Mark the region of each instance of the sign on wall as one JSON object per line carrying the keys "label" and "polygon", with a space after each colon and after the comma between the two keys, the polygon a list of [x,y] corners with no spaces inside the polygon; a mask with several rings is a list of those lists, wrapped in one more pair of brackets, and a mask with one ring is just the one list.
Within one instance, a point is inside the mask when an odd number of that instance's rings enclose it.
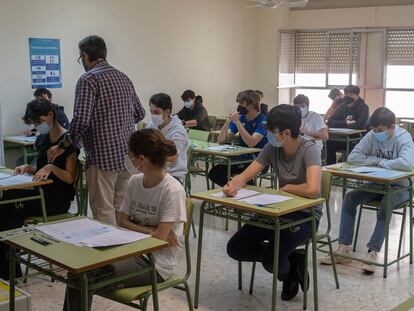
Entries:
{"label": "sign on wall", "polygon": [[31,73],[32,88],[62,88],[61,70],[60,39],[58,39],[29,38],[30,65]]}

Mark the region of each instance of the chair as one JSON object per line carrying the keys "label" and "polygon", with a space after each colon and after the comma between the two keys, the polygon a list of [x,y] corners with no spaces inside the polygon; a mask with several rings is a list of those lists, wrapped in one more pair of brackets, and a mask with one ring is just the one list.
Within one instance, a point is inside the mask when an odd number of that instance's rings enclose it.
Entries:
{"label": "chair", "polygon": [[217,117],[215,116],[208,116],[208,118],[210,126],[210,130],[213,131],[216,129],[216,125]]}
{"label": "chair", "polygon": [[[331,225],[330,211],[329,202],[331,186],[330,180],[331,178],[331,173],[323,171],[322,174],[321,193],[321,197],[325,199],[325,216],[327,220],[327,228],[325,232],[318,232],[316,237],[317,243],[329,246],[329,253],[331,257],[336,287],[339,290],[339,284],[336,267],[335,258],[333,251],[332,242],[330,235]],[[250,283],[249,294],[252,295],[253,291],[255,270],[256,266],[256,262],[253,262]],[[308,251],[311,240],[310,239],[304,243],[305,249],[304,253],[305,255],[305,271],[307,271],[308,263]],[[305,289],[304,296],[303,305],[303,309],[306,310],[307,306],[307,292]],[[308,276],[305,272],[304,288],[307,288],[308,284]],[[326,239],[326,241],[322,240]]]}
{"label": "chair", "polygon": [[[361,204],[358,212],[357,225],[355,231],[355,236],[353,244],[353,251],[357,250],[356,249],[358,236],[360,225],[362,210],[372,210],[378,213],[379,211],[381,201],[375,200],[376,201],[371,201],[365,204]],[[406,218],[406,214],[407,208],[411,208],[409,200],[400,204],[395,207],[393,211],[393,214],[401,215],[402,217],[400,233],[398,251],[398,257],[400,257],[403,237]],[[401,210],[403,211],[398,211]],[[389,250],[384,250],[387,251]]]}
{"label": "chair", "polygon": [[[189,238],[190,226],[192,222],[192,214],[193,208],[191,200],[187,198],[186,202],[187,208],[187,221],[184,225],[185,246],[186,264],[186,274],[182,277],[175,275],[173,275],[162,283],[158,283],[157,286],[158,292],[170,288],[174,288],[185,291],[187,296],[187,300],[190,311],[193,311],[193,307],[191,295],[188,283],[187,282],[191,272],[191,264],[190,251]],[[98,294],[108,299],[142,310],[147,310],[147,304],[152,292],[151,285],[127,288],[120,289],[110,293]],[[138,301],[137,303],[133,301]]]}
{"label": "chair", "polygon": [[189,129],[188,134],[188,139],[191,140],[195,140],[199,141],[208,142],[209,137],[210,133],[207,131],[196,130],[194,129]]}

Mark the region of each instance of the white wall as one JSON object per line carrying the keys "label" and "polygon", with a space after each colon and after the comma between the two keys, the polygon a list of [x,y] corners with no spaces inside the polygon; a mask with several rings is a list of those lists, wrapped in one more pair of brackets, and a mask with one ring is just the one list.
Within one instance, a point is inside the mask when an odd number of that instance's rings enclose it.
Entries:
{"label": "white wall", "polygon": [[80,39],[90,34],[100,34],[106,41],[108,49],[108,59],[111,64],[123,71],[131,78],[144,106],[148,110],[148,99],[153,94],[161,91],[171,94],[176,112],[181,106],[180,95],[185,89],[190,88],[203,95],[205,104],[210,114],[224,116],[235,107],[235,95],[239,90],[254,86],[255,78],[255,11],[246,9],[246,2],[242,0],[91,0],[87,1],[39,0],[34,1],[14,0],[0,0],[0,33],[2,68],[0,78],[0,87],[3,127],[6,135],[19,133],[24,125],[20,121],[26,104],[32,97],[29,68],[28,37],[60,38],[61,42],[63,89],[52,89],[55,102],[64,106],[70,118],[72,114],[75,83],[83,71],[82,66],[76,63],[78,56],[77,45]]}

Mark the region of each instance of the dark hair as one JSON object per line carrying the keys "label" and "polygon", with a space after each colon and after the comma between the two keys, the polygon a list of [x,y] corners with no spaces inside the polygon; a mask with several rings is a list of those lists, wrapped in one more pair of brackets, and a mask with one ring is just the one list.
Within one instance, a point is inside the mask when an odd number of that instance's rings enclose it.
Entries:
{"label": "dark hair", "polygon": [[48,100],[43,98],[37,98],[27,103],[25,114],[22,118],[24,122],[28,125],[41,123],[40,116],[47,116],[51,111],[53,114],[53,118],[56,119],[58,108],[59,107]]}
{"label": "dark hair", "polygon": [[241,99],[241,101],[247,103],[245,104],[249,105],[253,106],[256,111],[260,111],[260,98],[259,94],[255,92],[256,91],[249,89],[251,90],[248,90],[244,91],[244,93]]}
{"label": "dark hair", "polygon": [[341,91],[339,89],[335,88],[331,89],[328,95],[329,98],[333,100],[338,96],[341,95]]}
{"label": "dark hair", "polygon": [[49,99],[52,98],[52,94],[48,89],[44,88],[39,88],[37,89],[36,89],[33,95],[35,96],[33,97],[42,97],[43,95],[47,95]]}
{"label": "dark hair", "polygon": [[264,95],[262,91],[258,90],[255,90],[255,92],[259,94],[259,96],[263,97],[263,95]]}
{"label": "dark hair", "polygon": [[192,90],[186,90],[186,92],[185,90],[181,96],[182,100],[185,101],[189,100],[190,99],[195,99],[196,95],[194,91]]}
{"label": "dark hair", "polygon": [[106,45],[104,39],[96,35],[91,35],[81,40],[78,45],[79,49],[81,53],[84,52],[86,53],[90,61],[95,61],[99,59],[105,59],[106,61],[107,54],[107,50]]}
{"label": "dark hair", "polygon": [[195,104],[202,104],[203,103],[203,99],[201,95],[197,95],[195,98]]}
{"label": "dark hair", "polygon": [[359,95],[360,93],[360,88],[357,86],[353,85],[349,85],[344,88],[344,93],[347,94],[352,94]]}
{"label": "dark hair", "polygon": [[297,95],[294,99],[293,102],[294,105],[300,105],[304,103],[307,105],[309,105],[309,98],[306,96],[302,94]]}
{"label": "dark hair", "polygon": [[150,99],[149,103],[154,105],[155,106],[164,110],[165,110],[169,109],[171,113],[172,111],[172,103],[171,98],[168,94],[162,93],[156,93],[158,94],[154,94]]}
{"label": "dark hair", "polygon": [[175,144],[171,140],[167,140],[161,132],[157,129],[149,129],[143,129],[135,132],[130,136],[128,144],[129,149],[135,156],[142,155],[147,158],[149,158],[152,163],[153,164],[159,167],[164,167],[166,163],[168,157],[172,156],[177,154],[177,150]]}
{"label": "dark hair", "polygon": [[370,119],[369,124],[370,122],[371,127],[377,127],[381,125],[385,126],[389,128],[393,125],[395,124],[395,115],[392,111],[385,107],[381,107],[377,109],[376,109],[371,116]]}
{"label": "dark hair", "polygon": [[291,130],[291,137],[296,138],[299,136],[301,124],[301,112],[298,106],[283,104],[273,107],[269,112],[267,119],[267,129],[277,129],[281,132],[287,129]]}
{"label": "dark hair", "polygon": [[245,95],[245,92],[247,91],[241,91],[237,94],[236,101],[238,103],[242,100]]}

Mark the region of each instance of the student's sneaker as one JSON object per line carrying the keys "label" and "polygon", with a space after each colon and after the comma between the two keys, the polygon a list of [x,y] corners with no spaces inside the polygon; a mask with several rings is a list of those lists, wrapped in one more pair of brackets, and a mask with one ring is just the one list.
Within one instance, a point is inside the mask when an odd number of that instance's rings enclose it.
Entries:
{"label": "student's sneaker", "polygon": [[281,295],[281,299],[285,301],[293,299],[297,294],[299,290],[299,284],[296,278],[295,276],[294,278],[294,273],[291,273],[283,282],[282,290]]}
{"label": "student's sneaker", "polygon": [[[376,266],[368,263],[364,263],[361,265],[361,269],[367,274],[372,274],[375,272],[376,268]],[[377,251],[373,250],[369,250],[365,260],[375,263],[377,261],[378,253]]]}
{"label": "student's sneaker", "polygon": [[[337,249],[334,251],[335,261],[336,264],[343,264],[351,262],[351,260],[347,258],[345,258],[339,255],[348,256],[349,256],[349,245],[339,244]],[[325,256],[320,260],[321,264],[332,265],[332,262],[330,254],[328,254]]]}

